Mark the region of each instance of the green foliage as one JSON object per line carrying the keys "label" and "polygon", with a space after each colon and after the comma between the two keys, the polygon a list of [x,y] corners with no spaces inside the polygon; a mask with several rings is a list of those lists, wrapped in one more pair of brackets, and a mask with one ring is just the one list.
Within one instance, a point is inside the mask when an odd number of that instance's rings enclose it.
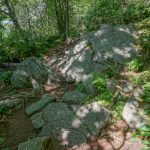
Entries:
{"label": "green foliage", "polygon": [[92,79],[92,83],[94,87],[98,94],[102,94],[103,92],[107,91],[106,86],[106,79],[109,77],[105,74],[95,74],[94,72]]}
{"label": "green foliage", "polygon": [[106,71],[106,73],[109,78],[114,77],[116,77],[118,75],[118,71],[116,67],[108,67]]}
{"label": "green foliage", "polygon": [[[141,128],[140,126],[139,133],[139,134],[144,141],[144,143],[146,146],[146,148],[150,149],[150,144],[149,140],[150,136],[150,123],[149,125],[150,121],[150,120],[146,123],[148,124],[144,124]],[[148,116],[149,119],[150,115],[150,82],[148,83],[147,83],[143,86],[143,90],[144,94],[142,97],[144,101],[144,104],[145,102],[147,106],[148,106],[146,110],[145,108],[144,114]]]}
{"label": "green foliage", "polygon": [[100,25],[105,23],[110,24],[114,24],[127,23],[140,21],[149,16],[150,12],[148,4],[148,0],[140,0],[130,1],[112,0],[101,0],[99,1],[94,1],[91,8],[88,12],[86,16],[86,26],[88,30],[94,30],[98,28],[99,28]]}
{"label": "green foliage", "polygon": [[76,90],[80,91],[81,92],[86,93],[85,86],[83,82],[78,82],[74,84],[76,85],[75,86]]}
{"label": "green foliage", "polygon": [[107,91],[105,91],[105,92],[99,95],[98,95],[94,98],[93,99],[94,101],[98,101],[102,106],[107,107],[111,106],[112,102],[112,100],[113,94]]}
{"label": "green foliage", "polygon": [[142,68],[143,64],[142,62],[139,62],[139,59],[135,59],[131,61],[128,63],[128,66],[129,70],[136,71],[142,70],[139,68]]}
{"label": "green foliage", "polygon": [[149,27],[150,22],[150,18],[147,18],[142,21],[138,23],[137,22],[137,27],[140,33],[139,38],[137,44],[138,53],[139,53],[138,57],[130,62],[128,65],[128,67],[130,70],[137,71],[142,71],[150,69],[149,65],[150,61],[150,41],[149,43],[150,39],[150,25]]}
{"label": "green foliage", "polygon": [[148,69],[147,71],[143,71],[140,76],[135,77],[137,76],[133,77],[130,78],[130,79],[134,84],[139,85],[143,85],[148,83],[149,81],[150,83],[150,72]]}
{"label": "green foliage", "polygon": [[10,82],[11,77],[12,75],[12,71],[6,71],[0,75],[0,84],[9,84]]}

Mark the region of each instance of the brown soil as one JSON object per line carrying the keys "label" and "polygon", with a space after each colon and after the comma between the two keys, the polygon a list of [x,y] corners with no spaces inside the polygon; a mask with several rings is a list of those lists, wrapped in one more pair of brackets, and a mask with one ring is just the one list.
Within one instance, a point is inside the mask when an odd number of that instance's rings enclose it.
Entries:
{"label": "brown soil", "polygon": [[99,138],[97,139],[96,139],[93,137],[90,138],[88,142],[88,144],[84,144],[78,147],[79,148],[71,149],[72,150],[140,150],[142,146],[138,141],[139,140],[136,140],[133,142],[130,141],[131,136],[133,131],[127,130],[128,128],[127,124],[123,121],[121,120],[114,124],[109,124],[106,128],[102,130]]}
{"label": "brown soil", "polygon": [[36,132],[36,131],[33,127],[31,121],[25,114],[25,110],[23,109],[19,111],[14,113],[13,115],[7,117],[7,121],[4,123],[0,125],[0,136],[6,139],[3,145],[0,145],[0,149],[5,148],[9,148],[11,150],[17,150],[17,145],[21,142],[25,141],[33,137]]}

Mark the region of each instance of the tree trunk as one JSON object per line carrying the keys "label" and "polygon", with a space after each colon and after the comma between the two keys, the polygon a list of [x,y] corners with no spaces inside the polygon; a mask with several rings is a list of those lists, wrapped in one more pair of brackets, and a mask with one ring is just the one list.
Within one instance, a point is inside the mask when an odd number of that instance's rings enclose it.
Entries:
{"label": "tree trunk", "polygon": [[59,33],[64,35],[66,39],[67,36],[69,36],[69,1],[67,0],[54,0],[55,9],[56,19],[57,17],[57,22]]}
{"label": "tree trunk", "polygon": [[65,28],[66,34],[65,32],[67,38],[68,36],[69,38],[69,4],[68,0],[65,0]]}
{"label": "tree trunk", "polygon": [[12,21],[15,27],[15,28],[20,34],[24,40],[27,45],[29,46],[29,42],[28,39],[24,33],[24,32],[20,26],[18,21],[16,17],[16,14],[14,9],[10,3],[10,1],[8,0],[4,0],[4,4],[5,4],[8,10],[8,14]]}

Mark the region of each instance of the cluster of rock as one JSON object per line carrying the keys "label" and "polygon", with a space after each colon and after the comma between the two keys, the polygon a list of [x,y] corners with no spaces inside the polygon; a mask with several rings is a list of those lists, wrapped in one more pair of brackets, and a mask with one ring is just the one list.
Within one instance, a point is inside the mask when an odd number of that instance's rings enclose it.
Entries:
{"label": "cluster of rock", "polygon": [[108,67],[114,67],[118,68],[131,59],[136,55],[136,48],[134,47],[137,35],[136,29],[133,24],[129,24],[131,25],[108,26],[102,26],[99,31],[89,33],[86,37],[82,38],[73,48],[67,51],[65,51],[65,55],[61,58],[55,58],[49,62],[51,66],[56,66],[59,71],[63,74],[67,81],[82,81],[89,80],[90,77],[93,72],[101,72],[105,71]]}
{"label": "cluster of rock", "polygon": [[[98,136],[100,129],[104,127],[109,120],[110,114],[110,112],[105,108],[101,106],[96,102],[88,104],[85,104],[87,98],[87,94],[81,93],[77,91],[70,91],[65,93],[61,101],[56,99],[55,97],[49,94],[45,94],[38,102],[34,103],[28,107],[27,107],[26,111],[27,115],[31,117],[32,122],[33,126],[37,129],[42,129],[38,136],[37,141],[40,138],[50,137],[51,138],[62,143],[64,145],[72,146],[76,146],[86,142],[89,135],[93,135]],[[32,150],[34,149],[33,147],[36,140],[32,140],[34,142],[28,141],[19,145],[19,150],[25,150],[31,144],[32,149],[30,148]],[[41,144],[41,142],[38,143]]]}
{"label": "cluster of rock", "polygon": [[[67,82],[82,81],[85,85],[88,94],[92,93],[94,90],[91,83],[91,78],[94,71],[100,73],[106,71],[110,67],[120,68],[124,63],[136,56],[136,49],[134,46],[137,37],[137,33],[134,25],[130,24],[131,25],[108,26],[106,25],[101,27],[99,31],[89,33],[88,35],[79,41],[72,49],[65,51],[65,56],[58,58],[53,58],[47,66],[37,59],[33,57],[31,57],[20,63],[15,72],[13,73],[11,81],[13,86],[21,88],[25,86],[32,85],[35,90],[40,89],[41,85],[52,80],[59,80],[58,76],[52,68],[58,69],[65,78]],[[64,94],[63,98],[60,100],[49,94],[45,94],[38,102],[34,103],[26,109],[26,114],[31,117],[32,123],[35,128],[41,130],[41,131],[36,139],[19,144],[18,150],[30,150],[37,149],[42,150],[46,143],[50,143],[49,138],[53,139],[69,147],[79,145],[86,142],[89,135],[98,136],[99,132],[106,124],[109,120],[110,116],[110,112],[105,108],[99,105],[98,102],[88,103],[87,105],[87,100],[88,96],[86,94],[76,91],[71,91]],[[131,128],[137,128],[144,124],[146,119],[141,114],[141,108],[136,98],[142,93],[140,90],[136,90],[133,95],[127,102],[124,107],[122,116]],[[113,92],[116,90],[114,84],[111,80],[107,80],[107,89]],[[129,93],[135,88],[131,85],[125,85],[123,89],[123,93]]]}
{"label": "cluster of rock", "polygon": [[134,47],[137,35],[136,29],[132,23],[128,25],[110,26],[106,25],[101,27],[97,32],[91,32],[86,36],[76,43],[74,47],[70,49],[65,51],[65,55],[59,58],[57,56],[49,61],[49,66],[44,65],[43,63],[34,57],[27,58],[26,60],[19,64],[15,72],[13,73],[11,81],[14,87],[21,87],[26,86],[30,84],[35,88],[33,89],[39,89],[40,85],[46,82],[53,80],[59,80],[58,76],[54,70],[51,68],[56,66],[56,67],[65,78],[67,82],[78,81],[84,81],[82,82],[89,81],[94,71],[99,73],[104,71],[111,67],[115,67],[117,69],[136,55],[136,48]]}

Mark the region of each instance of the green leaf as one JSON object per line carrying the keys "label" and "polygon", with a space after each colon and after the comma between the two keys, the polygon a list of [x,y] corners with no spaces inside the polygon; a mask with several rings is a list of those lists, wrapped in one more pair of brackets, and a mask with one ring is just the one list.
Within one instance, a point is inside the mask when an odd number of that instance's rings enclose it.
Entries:
{"label": "green leaf", "polygon": [[150,137],[150,132],[148,132],[143,131],[142,130],[141,135],[145,137]]}
{"label": "green leaf", "polygon": [[148,109],[149,110],[144,110],[144,115],[146,115],[150,114],[150,110]]}
{"label": "green leaf", "polygon": [[131,140],[133,137],[133,140],[136,136],[137,138],[138,132],[136,131],[134,132],[133,133],[131,137]]}
{"label": "green leaf", "polygon": [[150,141],[146,140],[144,142],[145,145],[150,145]]}
{"label": "green leaf", "polygon": [[144,101],[150,103],[150,96],[149,98],[145,98]]}
{"label": "green leaf", "polygon": [[150,132],[150,125],[145,125],[141,127],[141,130],[145,131]]}

